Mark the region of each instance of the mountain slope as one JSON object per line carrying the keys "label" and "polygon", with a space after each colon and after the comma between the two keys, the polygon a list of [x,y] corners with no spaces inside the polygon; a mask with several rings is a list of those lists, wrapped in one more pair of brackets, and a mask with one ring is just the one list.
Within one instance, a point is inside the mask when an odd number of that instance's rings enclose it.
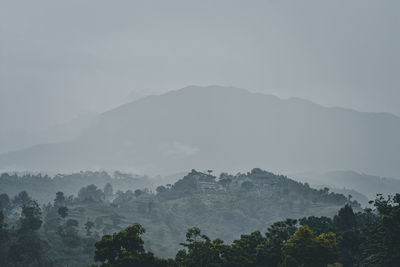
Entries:
{"label": "mountain slope", "polygon": [[[323,174],[313,173],[307,172],[309,173],[294,175],[293,177],[303,182],[307,182],[313,185],[330,186],[328,187],[334,188],[336,187],[337,189],[344,188],[351,190],[355,190],[361,193],[366,196],[369,200],[373,200],[376,198],[376,194],[390,195],[394,195],[400,191],[400,179],[393,178],[389,178],[374,176],[366,174],[362,174],[352,171],[331,171]],[[337,190],[335,192],[341,192]]]}
{"label": "mountain slope", "polygon": [[257,166],[281,172],[298,172],[310,170],[322,171],[340,169],[348,169],[389,176],[396,176],[400,171],[398,160],[400,156],[400,118],[386,113],[365,113],[339,108],[326,108],[305,100],[295,99],[282,100],[273,96],[248,92],[242,89],[212,86],[208,87],[198,87],[192,86],[158,96],[150,96],[125,105],[100,115],[98,126],[87,131],[80,137],[70,142],[37,146],[30,149],[7,154],[0,157],[0,168],[6,169],[53,170],[66,171],[84,169],[110,168],[149,173],[170,173],[193,168],[238,171]]}
{"label": "mountain slope", "polygon": [[[95,201],[96,195],[94,191],[79,194],[78,198],[73,201],[68,207],[71,214],[69,218],[77,220],[84,231],[83,227],[89,218],[96,222],[96,231],[101,231],[106,234],[121,230],[135,222],[142,224],[146,229],[145,239],[147,248],[158,256],[173,257],[180,248],[178,244],[184,242],[185,238],[183,229],[197,226],[213,239],[219,237],[228,242],[232,242],[236,236],[258,230],[264,233],[273,222],[290,218],[296,219],[308,216],[332,216],[349,201],[345,196],[329,192],[325,190],[317,190],[292,180],[285,176],[277,175],[256,168],[245,174],[234,175],[224,174],[218,177],[193,170],[171,186],[161,187],[156,195],[143,191],[133,191],[119,192],[112,197],[112,202],[102,201]],[[356,210],[360,209],[358,203],[350,202]]]}

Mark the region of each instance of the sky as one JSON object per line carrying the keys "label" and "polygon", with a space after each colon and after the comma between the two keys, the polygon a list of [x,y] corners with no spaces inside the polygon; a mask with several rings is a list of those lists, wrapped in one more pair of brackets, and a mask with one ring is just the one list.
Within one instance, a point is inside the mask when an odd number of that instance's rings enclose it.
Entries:
{"label": "sky", "polygon": [[183,1],[85,0],[40,0],[30,1],[0,0],[0,130],[21,129],[28,131],[40,130],[71,120],[84,114],[105,111],[144,95],[157,94],[191,85],[220,85],[233,86],[276,95],[280,97],[301,97],[328,106],[342,106],[364,111],[378,111],[389,112],[400,116],[400,15],[400,0],[389,0],[281,1],[275,0],[229,1],[219,0]]}

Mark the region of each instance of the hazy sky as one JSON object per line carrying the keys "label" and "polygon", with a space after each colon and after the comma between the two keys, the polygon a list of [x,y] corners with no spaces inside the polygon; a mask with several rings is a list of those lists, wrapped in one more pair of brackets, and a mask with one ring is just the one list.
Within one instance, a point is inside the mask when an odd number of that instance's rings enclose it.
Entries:
{"label": "hazy sky", "polygon": [[273,94],[283,97],[295,96],[309,99],[325,105],[339,105],[367,111],[387,111],[400,115],[400,0],[289,1],[233,1],[212,0],[150,1],[70,0],[66,1],[48,0],[11,1],[0,0],[0,129],[16,128],[33,129],[44,128],[70,119],[81,113],[91,111],[100,112],[144,94],[162,92],[183,87],[190,84],[203,85],[213,84],[234,86]]}

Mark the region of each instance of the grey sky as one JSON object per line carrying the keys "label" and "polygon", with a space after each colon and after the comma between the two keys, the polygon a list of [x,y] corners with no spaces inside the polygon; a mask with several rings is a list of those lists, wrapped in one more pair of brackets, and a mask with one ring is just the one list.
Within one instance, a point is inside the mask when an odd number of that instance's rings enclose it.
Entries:
{"label": "grey sky", "polygon": [[400,0],[319,1],[233,1],[188,1],[140,1],[70,0],[66,1],[42,0],[30,1],[0,0],[0,129],[16,128],[33,129],[45,128],[57,123],[69,120],[82,112],[93,111],[100,112],[128,101],[132,96],[162,92],[183,87],[190,84],[203,85],[213,84],[234,86],[273,94],[283,97],[297,96],[309,99],[325,105],[339,105],[367,111],[386,111],[400,115],[400,29]]}

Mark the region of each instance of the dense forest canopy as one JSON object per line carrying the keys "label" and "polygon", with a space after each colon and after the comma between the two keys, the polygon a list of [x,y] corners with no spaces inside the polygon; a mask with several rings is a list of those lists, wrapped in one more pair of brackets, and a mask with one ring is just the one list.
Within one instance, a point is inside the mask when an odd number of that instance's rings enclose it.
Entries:
{"label": "dense forest canopy", "polygon": [[[0,194],[0,266],[83,266],[122,267],[138,266],[185,267],[272,266],[309,266],[313,267],[338,266],[382,266],[395,267],[400,260],[397,252],[400,248],[398,237],[400,233],[400,194],[387,198],[380,196],[373,202],[373,209],[360,209],[358,204],[343,196],[323,190],[316,190],[282,176],[278,176],[255,168],[250,173],[233,176],[224,173],[217,179],[209,173],[193,171],[172,185],[158,187],[156,194],[141,190],[115,193],[109,183],[102,190],[93,185],[82,187],[76,197],[66,197],[62,191],[55,195],[53,202],[41,207],[24,191],[12,197],[5,194]],[[262,228],[243,232],[237,231],[233,238],[224,239],[222,235],[209,236],[215,234],[200,221],[199,217],[217,217],[216,213],[211,213],[205,206],[211,202],[213,210],[219,206],[214,203],[225,201],[224,194],[229,194],[240,209],[243,204],[238,200],[248,198],[249,204],[245,206],[249,221],[259,219],[265,222],[256,225]],[[325,205],[342,206],[330,216],[300,216],[296,219],[286,219],[268,222],[262,218],[264,210],[259,206],[255,207],[257,215],[252,214],[250,195],[270,195],[274,201],[261,203],[275,206],[282,210],[283,201],[277,202],[277,196],[282,195],[289,197],[292,191],[311,205]],[[172,229],[170,224],[179,225],[177,218],[184,215],[179,212],[182,205],[186,208],[182,211],[188,213],[184,221],[199,213],[191,227],[182,222],[177,229]],[[174,216],[166,217],[158,208],[159,202],[166,203],[173,201]],[[130,207],[135,216],[125,227],[126,217],[118,215],[118,210]],[[175,241],[174,253],[164,256],[161,249],[172,245]],[[197,195],[194,203],[180,203],[191,195]],[[163,238],[164,230],[171,231],[176,238]],[[223,219],[229,211],[218,210],[222,217],[212,219]],[[163,221],[163,225],[154,225],[156,220]],[[98,215],[108,212],[108,216],[94,216],[96,211]],[[235,226],[224,221],[227,228]],[[292,211],[296,209],[296,204],[292,203]]]}
{"label": "dense forest canopy", "polygon": [[[0,198],[3,212],[4,224],[8,225],[7,229],[18,229],[26,216],[31,220],[36,222],[32,230],[43,245],[51,248],[45,258],[57,264],[75,264],[75,266],[86,266],[92,262],[94,243],[99,240],[101,235],[106,235],[121,231],[134,222],[139,223],[148,230],[144,237],[145,249],[154,253],[157,257],[172,258],[180,248],[179,244],[185,241],[185,233],[181,230],[196,227],[202,229],[211,239],[220,238],[226,242],[232,242],[240,235],[258,230],[264,233],[275,222],[290,218],[296,219],[311,215],[332,217],[341,207],[347,204],[357,210],[361,209],[359,204],[348,197],[332,192],[327,188],[317,190],[283,176],[257,169],[253,169],[250,173],[232,175],[223,173],[217,177],[213,175],[211,170],[203,172],[193,170],[181,179],[172,184],[160,185],[153,191],[149,189],[119,190],[114,188],[110,182],[101,187],[91,184],[81,187],[76,194],[72,195],[59,191],[53,195],[53,199],[41,206],[25,191],[20,192],[15,195],[1,194]],[[42,187],[46,189],[46,182],[53,186],[62,183],[70,190],[75,186],[72,182],[67,187],[68,181],[76,181],[75,176],[65,177],[58,176],[54,182],[50,177],[31,176],[17,178],[16,183],[27,180],[27,184],[39,180]],[[94,179],[96,175],[100,177],[100,182],[116,180],[119,184],[125,184],[138,178],[126,177],[112,178],[103,173],[85,173],[86,180]],[[2,175],[2,182],[13,179],[12,176]]]}
{"label": "dense forest canopy", "polygon": [[0,193],[6,193],[10,195],[14,195],[24,190],[28,192],[31,196],[41,204],[46,204],[52,201],[55,193],[61,191],[66,195],[76,195],[81,187],[87,186],[93,184],[102,188],[107,184],[111,184],[114,190],[133,190],[146,188],[153,190],[160,184],[166,184],[174,182],[179,179],[178,174],[174,175],[149,177],[145,175],[137,175],[116,171],[111,173],[103,171],[82,171],[82,172],[67,174],[58,174],[53,176],[39,173],[2,173],[0,176]]}

